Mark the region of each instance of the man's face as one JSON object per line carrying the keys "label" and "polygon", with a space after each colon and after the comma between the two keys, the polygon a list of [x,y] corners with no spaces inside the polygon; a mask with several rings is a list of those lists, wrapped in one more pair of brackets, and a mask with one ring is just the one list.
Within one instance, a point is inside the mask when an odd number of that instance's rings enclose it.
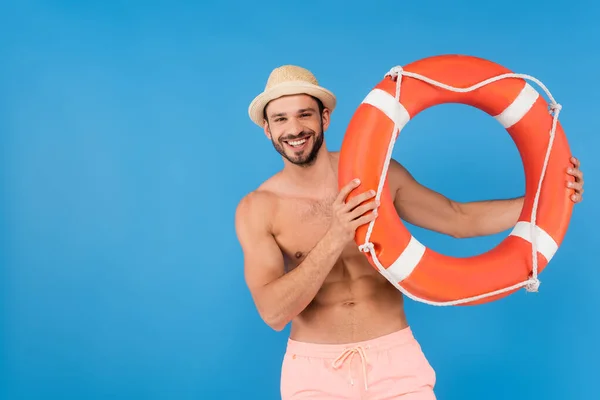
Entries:
{"label": "man's face", "polygon": [[301,166],[311,166],[315,160],[324,140],[324,133],[329,123],[329,110],[323,110],[323,116],[319,112],[318,103],[311,97],[307,95],[296,95],[282,97],[271,101],[266,108],[267,122],[265,122],[265,132],[271,140],[276,151],[293,164]]}

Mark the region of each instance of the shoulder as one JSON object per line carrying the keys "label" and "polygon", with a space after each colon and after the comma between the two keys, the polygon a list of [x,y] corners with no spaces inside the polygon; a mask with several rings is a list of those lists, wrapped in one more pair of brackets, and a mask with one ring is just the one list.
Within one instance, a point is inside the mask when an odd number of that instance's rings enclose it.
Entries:
{"label": "shoulder", "polygon": [[236,229],[239,234],[248,230],[255,231],[258,229],[265,229],[269,230],[272,223],[272,217],[277,207],[278,201],[278,195],[270,189],[271,183],[269,179],[258,187],[241,198],[237,205],[235,213],[235,221]]}
{"label": "shoulder", "polygon": [[240,218],[245,219],[251,218],[254,219],[259,219],[259,217],[264,217],[276,202],[276,196],[271,192],[265,190],[257,189],[251,192],[250,192],[240,199],[236,208],[236,219]]}
{"label": "shoulder", "polygon": [[394,201],[407,196],[411,197],[418,194],[420,186],[413,176],[402,164],[395,160],[391,159],[388,171],[388,179],[390,190],[393,194]]}
{"label": "shoulder", "polygon": [[396,179],[400,183],[408,179],[412,179],[412,176],[408,170],[399,162],[392,158],[390,161],[388,173]]}

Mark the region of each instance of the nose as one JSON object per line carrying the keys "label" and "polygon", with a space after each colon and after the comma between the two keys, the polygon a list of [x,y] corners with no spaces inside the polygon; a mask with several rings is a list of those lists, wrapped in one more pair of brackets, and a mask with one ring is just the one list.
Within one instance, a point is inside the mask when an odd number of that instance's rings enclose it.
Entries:
{"label": "nose", "polygon": [[296,119],[294,118],[290,118],[288,126],[286,130],[289,135],[297,135],[303,132],[304,128],[302,124]]}

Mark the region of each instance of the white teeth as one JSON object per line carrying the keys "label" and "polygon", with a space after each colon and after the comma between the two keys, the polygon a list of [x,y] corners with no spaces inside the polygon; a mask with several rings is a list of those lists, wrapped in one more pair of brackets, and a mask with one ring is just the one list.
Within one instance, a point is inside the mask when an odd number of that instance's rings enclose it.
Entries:
{"label": "white teeth", "polygon": [[294,141],[288,141],[289,144],[294,147],[299,146],[303,144],[307,141],[307,138],[303,139]]}

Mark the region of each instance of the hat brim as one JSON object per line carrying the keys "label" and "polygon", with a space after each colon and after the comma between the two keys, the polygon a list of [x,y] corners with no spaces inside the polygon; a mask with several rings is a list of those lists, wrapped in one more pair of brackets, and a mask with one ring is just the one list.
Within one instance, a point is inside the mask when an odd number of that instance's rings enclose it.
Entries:
{"label": "hat brim", "polygon": [[321,100],[324,106],[332,112],[335,108],[336,104],[336,97],[332,92],[324,88],[307,82],[299,81],[292,81],[283,83],[267,90],[254,98],[249,107],[248,112],[251,120],[261,128],[264,122],[263,111],[266,105],[273,100],[284,96],[300,94],[305,94],[313,96]]}

